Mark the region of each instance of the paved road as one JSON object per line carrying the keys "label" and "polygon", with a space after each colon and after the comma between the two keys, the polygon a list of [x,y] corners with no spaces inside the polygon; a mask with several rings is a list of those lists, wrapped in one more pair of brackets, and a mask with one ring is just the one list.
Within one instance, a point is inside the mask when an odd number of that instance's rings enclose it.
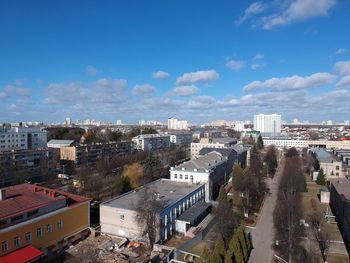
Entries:
{"label": "paved road", "polygon": [[273,242],[274,233],[273,220],[273,211],[276,203],[277,197],[278,185],[280,178],[280,174],[283,168],[283,165],[279,165],[279,167],[273,180],[268,178],[267,183],[270,189],[270,194],[266,198],[262,209],[261,214],[255,229],[248,229],[252,235],[253,249],[249,259],[249,263],[269,263],[272,259],[271,246]]}

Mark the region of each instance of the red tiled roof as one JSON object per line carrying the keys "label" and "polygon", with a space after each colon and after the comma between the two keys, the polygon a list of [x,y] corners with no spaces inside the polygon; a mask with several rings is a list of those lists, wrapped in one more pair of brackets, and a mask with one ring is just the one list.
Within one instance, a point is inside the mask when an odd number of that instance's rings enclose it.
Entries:
{"label": "red tiled roof", "polygon": [[0,258],[0,263],[22,263],[34,261],[34,260],[39,259],[40,256],[44,254],[43,252],[31,246],[26,246],[1,257]]}
{"label": "red tiled roof", "polygon": [[81,196],[71,194],[61,191],[59,191],[35,185],[27,184],[22,184],[3,188],[5,191],[6,199],[4,200],[0,200],[0,219],[4,219],[25,213],[54,203],[58,201],[65,200],[69,198],[73,200],[73,202],[69,202],[68,205],[74,205],[74,203],[79,203],[90,200],[89,199]]}

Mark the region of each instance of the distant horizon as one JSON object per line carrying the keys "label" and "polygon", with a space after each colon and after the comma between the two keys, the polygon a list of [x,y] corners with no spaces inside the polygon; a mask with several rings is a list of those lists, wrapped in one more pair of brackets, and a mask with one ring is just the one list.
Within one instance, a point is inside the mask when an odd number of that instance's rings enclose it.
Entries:
{"label": "distant horizon", "polygon": [[73,120],[90,118],[115,122],[118,118],[127,123],[134,123],[142,119],[166,120],[170,115],[194,123],[204,123],[219,119],[251,119],[253,114],[279,112],[286,121],[295,118],[317,122],[328,120],[339,122],[349,119],[350,105],[350,35],[348,31],[350,2],[337,0],[289,1],[227,1],[214,2],[180,1],[141,0],[123,1],[66,1],[55,3],[41,0],[33,2],[16,0],[0,3],[0,30],[2,34],[0,45],[0,119],[5,122],[37,120],[47,123],[62,122],[69,115]]}

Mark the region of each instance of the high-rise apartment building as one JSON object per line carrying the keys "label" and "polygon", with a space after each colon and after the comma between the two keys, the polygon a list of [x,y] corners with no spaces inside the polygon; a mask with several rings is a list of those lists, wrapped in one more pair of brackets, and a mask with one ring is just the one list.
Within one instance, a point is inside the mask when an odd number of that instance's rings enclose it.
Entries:
{"label": "high-rise apartment building", "polygon": [[188,128],[188,124],[186,120],[179,120],[175,118],[169,118],[168,121],[168,129],[175,130],[186,130]]}
{"label": "high-rise apartment building", "polygon": [[281,133],[281,129],[282,121],[281,115],[275,114],[267,115],[263,114],[259,114],[254,116],[254,129],[260,131],[260,133],[264,136],[276,136],[280,134]]}

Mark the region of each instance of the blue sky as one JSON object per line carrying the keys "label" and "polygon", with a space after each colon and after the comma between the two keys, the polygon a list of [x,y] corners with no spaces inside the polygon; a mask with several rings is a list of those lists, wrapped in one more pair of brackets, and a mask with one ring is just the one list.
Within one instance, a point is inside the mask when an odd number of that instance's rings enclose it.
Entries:
{"label": "blue sky", "polygon": [[250,119],[257,113],[281,113],[286,120],[294,118],[313,121],[329,120],[342,121],[350,118],[350,2],[345,0],[284,0],[262,1],[158,1],[0,1],[0,121],[21,121],[38,120],[46,122],[63,121],[66,116],[71,116],[73,120],[91,118],[114,121],[135,122],[140,119],[154,119],[164,121],[169,117],[174,116],[198,123],[219,119],[233,120]]}

